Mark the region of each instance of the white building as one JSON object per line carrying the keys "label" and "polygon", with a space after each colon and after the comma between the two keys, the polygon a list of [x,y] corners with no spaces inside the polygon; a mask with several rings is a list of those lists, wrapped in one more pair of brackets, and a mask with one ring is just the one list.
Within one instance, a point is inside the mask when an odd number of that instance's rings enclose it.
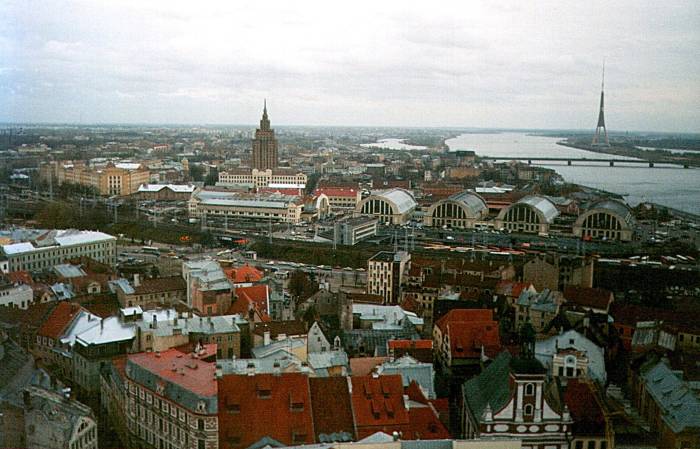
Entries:
{"label": "white building", "polygon": [[0,246],[0,270],[5,273],[15,271],[26,271],[48,269],[67,260],[84,256],[89,257],[99,262],[112,266],[116,265],[116,237],[101,232],[70,229],[68,230],[53,230],[47,231],[30,241],[24,241]]}
{"label": "white building", "polygon": [[13,283],[6,280],[0,280],[0,306],[5,306],[14,307],[22,309],[27,309],[33,300],[33,290],[29,285],[18,283]]}
{"label": "white building", "polygon": [[256,169],[233,169],[219,173],[219,179],[217,185],[226,186],[243,186],[259,188],[264,187],[270,187],[274,185],[292,185],[299,188],[305,188],[307,181],[307,176],[300,172],[289,169],[279,168],[262,170]]}
{"label": "white building", "polygon": [[545,367],[551,377],[574,378],[586,377],[604,385],[606,380],[606,374],[604,354],[604,350],[575,330],[571,330],[558,335],[535,343],[535,356]]}

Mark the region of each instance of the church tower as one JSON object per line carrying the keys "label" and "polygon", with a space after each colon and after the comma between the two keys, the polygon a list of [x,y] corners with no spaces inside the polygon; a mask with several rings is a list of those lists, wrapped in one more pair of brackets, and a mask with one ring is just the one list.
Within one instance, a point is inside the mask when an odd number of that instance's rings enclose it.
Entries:
{"label": "church tower", "polygon": [[262,118],[260,121],[260,127],[256,129],[255,136],[252,142],[252,168],[260,170],[264,170],[277,168],[278,164],[278,144],[274,134],[274,130],[270,128],[270,120],[269,120],[265,100]]}

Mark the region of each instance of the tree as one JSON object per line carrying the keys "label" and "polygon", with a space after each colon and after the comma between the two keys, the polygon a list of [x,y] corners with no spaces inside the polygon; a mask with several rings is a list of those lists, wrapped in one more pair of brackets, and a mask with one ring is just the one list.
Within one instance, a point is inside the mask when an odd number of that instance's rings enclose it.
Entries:
{"label": "tree", "polygon": [[318,291],[318,285],[313,282],[306,273],[300,270],[295,270],[290,277],[288,287],[291,294],[297,304],[306,299]]}

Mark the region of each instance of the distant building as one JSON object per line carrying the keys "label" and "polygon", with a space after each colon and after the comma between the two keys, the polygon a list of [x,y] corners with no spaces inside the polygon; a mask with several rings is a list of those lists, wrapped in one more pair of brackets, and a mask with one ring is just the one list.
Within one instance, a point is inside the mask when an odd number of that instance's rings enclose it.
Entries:
{"label": "distant building", "polygon": [[323,194],[327,196],[332,210],[335,212],[339,210],[354,210],[359,202],[361,201],[361,190],[355,186],[354,188],[348,187],[319,187],[314,191],[314,195],[318,195]]}
{"label": "distant building", "polygon": [[535,343],[535,356],[546,368],[550,377],[559,377],[562,381],[573,378],[587,378],[604,385],[607,379],[605,365],[604,350],[583,335],[574,330],[571,330]]}
{"label": "distant building", "polygon": [[401,287],[404,275],[410,265],[411,254],[403,251],[393,252],[382,251],[371,257],[368,261],[367,288],[367,293],[372,294],[381,295],[384,299],[384,304],[398,304],[401,300]]}
{"label": "distant building", "polygon": [[84,163],[69,163],[64,162],[52,162],[42,165],[40,173],[44,182],[49,182],[48,176],[59,185],[66,183],[92,187],[102,195],[109,196],[116,195],[123,196],[130,195],[138,191],[140,185],[148,183],[150,174],[149,170],[139,163],[114,163],[110,162],[103,166],[89,166]]}
{"label": "distant building", "polygon": [[131,283],[126,279],[120,279],[111,282],[121,307],[134,307],[139,306],[143,308],[166,307],[174,306],[186,302],[186,285],[181,276],[146,279],[142,280],[140,274],[135,274]]}
{"label": "distant building", "polygon": [[0,306],[16,307],[23,310],[27,309],[34,300],[32,286],[19,282],[13,282],[4,276],[0,278]]}
{"label": "distant building", "polygon": [[632,241],[636,226],[636,221],[631,209],[627,205],[620,201],[609,199],[595,203],[588,208],[584,213],[580,214],[573,227],[573,232],[575,236],[586,239],[597,239],[627,241]]}
{"label": "distant building", "polygon": [[552,320],[559,312],[560,308],[564,301],[563,297],[559,291],[553,291],[545,289],[540,292],[534,292],[527,290],[522,291],[515,305],[515,328],[517,329],[527,322],[531,323],[537,332],[542,332]]}
{"label": "distant building", "polygon": [[215,190],[198,190],[192,196],[188,204],[190,216],[207,220],[211,218],[218,219],[245,220],[269,222],[296,223],[301,221],[304,208],[304,199],[296,195],[287,195],[278,193],[264,194],[245,194],[238,192]]}
{"label": "distant building", "polygon": [[334,233],[333,238],[337,244],[344,245],[353,246],[361,241],[375,236],[377,232],[377,226],[378,222],[377,218],[360,216],[358,217],[351,217],[339,220],[334,223]]}
{"label": "distant building", "polygon": [[540,254],[525,263],[523,267],[523,281],[532,284],[538,291],[546,288],[552,290],[564,291],[567,286],[575,286],[587,288],[591,288],[593,284],[594,258],[571,255],[562,255],[555,253]]}
{"label": "distant building", "polygon": [[171,201],[188,201],[195,189],[194,185],[157,184],[156,184],[141,184],[133,196],[140,200]]}
{"label": "distant building", "polygon": [[68,230],[50,230],[29,241],[0,245],[0,271],[7,273],[13,271],[26,271],[48,269],[55,265],[62,264],[65,260],[85,256],[89,257],[99,262],[112,266],[116,266],[116,238],[110,235],[101,232],[70,229]]}
{"label": "distant building", "polygon": [[488,214],[488,207],[485,201],[477,194],[468,191],[464,191],[452,195],[446,199],[441,200],[432,204],[425,214],[424,219],[424,225],[429,226],[462,229],[474,228],[475,223],[485,218]]}
{"label": "distant building", "polygon": [[470,374],[480,371],[480,367],[487,359],[494,358],[501,350],[500,336],[498,324],[493,318],[493,311],[489,309],[453,309],[436,321],[433,330],[433,346],[435,350],[435,360],[444,368],[449,370],[453,373]]}
{"label": "distant building", "polygon": [[260,189],[263,188],[288,188],[305,189],[307,182],[307,176],[301,172],[286,168],[251,169],[241,168],[224,171],[219,173],[217,186],[228,187],[243,187]]}
{"label": "distant building", "polygon": [[255,132],[255,137],[252,142],[252,167],[260,170],[273,169],[278,166],[278,143],[274,134],[274,130],[270,128],[270,122],[268,116],[265,102],[263,113],[259,127]]}
{"label": "distant building", "polygon": [[203,314],[210,315],[219,315],[227,312],[231,305],[233,298],[234,285],[217,262],[212,260],[204,259],[202,260],[190,261],[183,263],[183,268],[182,275],[185,280],[187,291],[187,306],[198,311]]}
{"label": "distant building", "polygon": [[376,216],[382,224],[387,224],[401,225],[408,222],[412,217],[413,212],[416,208],[417,204],[412,194],[407,190],[400,188],[393,188],[388,190],[376,191],[362,200],[355,209],[355,215],[369,215]]}

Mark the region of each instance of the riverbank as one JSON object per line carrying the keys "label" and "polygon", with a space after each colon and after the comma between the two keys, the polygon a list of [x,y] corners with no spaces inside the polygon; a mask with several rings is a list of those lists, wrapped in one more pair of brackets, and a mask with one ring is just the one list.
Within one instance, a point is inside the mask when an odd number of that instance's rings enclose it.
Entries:
{"label": "riverbank", "polygon": [[556,144],[567,147],[602,154],[626,157],[630,157],[655,163],[656,164],[670,164],[679,165],[688,168],[692,167],[696,168],[700,167],[700,157],[676,156],[669,152],[661,151],[663,154],[659,156],[658,152],[651,152],[632,147],[622,146],[614,146],[605,147],[595,146],[578,142],[572,142],[568,140],[556,141]]}

